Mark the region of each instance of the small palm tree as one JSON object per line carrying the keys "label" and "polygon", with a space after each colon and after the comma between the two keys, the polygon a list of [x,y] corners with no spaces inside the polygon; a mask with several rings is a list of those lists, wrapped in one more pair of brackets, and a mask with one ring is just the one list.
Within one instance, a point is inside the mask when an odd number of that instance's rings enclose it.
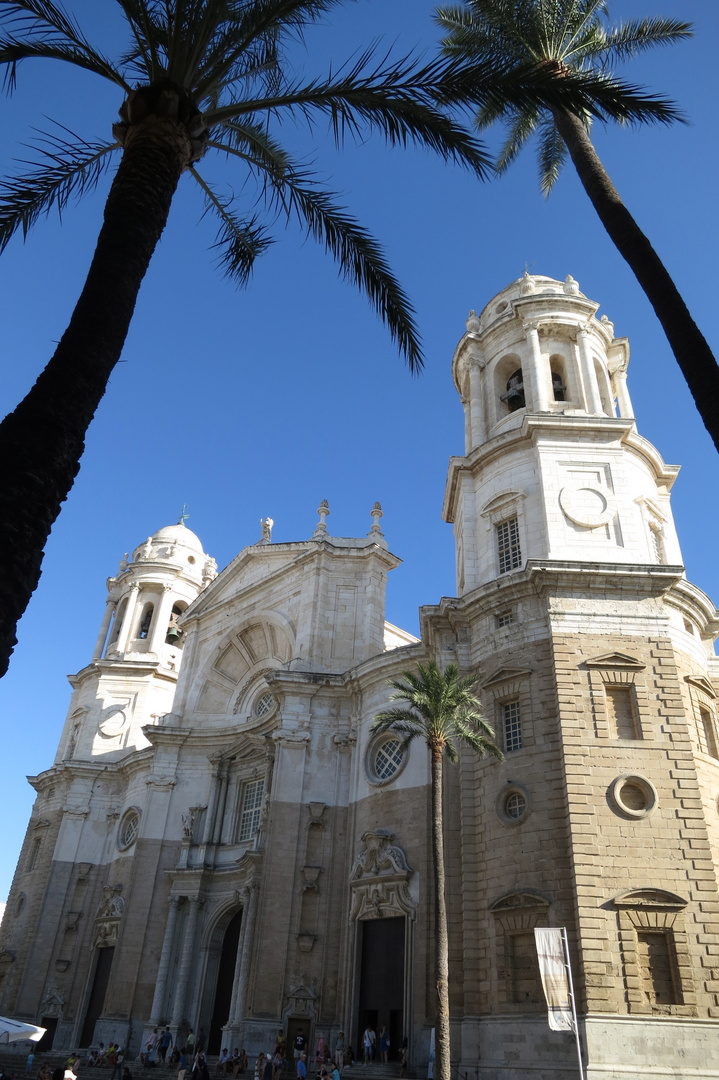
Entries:
{"label": "small palm tree", "polygon": [[416,672],[406,671],[401,674],[404,681],[390,680],[393,691],[389,700],[406,702],[408,708],[392,708],[376,715],[370,728],[374,732],[394,731],[400,736],[404,745],[419,737],[427,743],[431,761],[432,836],[435,914],[435,972],[437,997],[435,1035],[436,1053],[434,1075],[437,1080],[450,1080],[450,1040],[448,974],[448,935],[445,890],[442,791],[444,755],[452,762],[458,761],[457,744],[466,744],[480,756],[490,754],[501,761],[503,754],[493,741],[494,731],[483,717],[480,700],[471,692],[479,677],[475,674],[460,678],[456,665],[451,664],[443,674],[434,660],[424,664],[418,664]]}
{"label": "small palm tree", "polygon": [[[215,248],[225,272],[240,285],[246,284],[255,260],[272,241],[271,226],[278,219],[294,219],[336,259],[341,273],[363,291],[381,315],[413,371],[422,366],[421,349],[410,303],[387,264],[379,245],[302,163],[289,154],[279,139],[281,121],[299,121],[312,135],[324,121],[338,146],[346,136],[361,138],[377,133],[393,146],[415,143],[484,175],[489,161],[478,143],[457,123],[443,114],[438,104],[451,94],[455,66],[444,61],[424,65],[368,51],[324,77],[302,80],[292,72],[287,45],[343,0],[117,0],[128,31],[115,59],[96,50],[58,0],[0,0],[0,64],[9,91],[15,86],[19,68],[31,60],[64,61],[111,82],[125,98],[111,137],[91,142],[72,134],[67,117],[39,144],[34,168],[0,184],[0,252],[18,230],[25,235],[41,215],[93,190],[104,172],[119,157],[90,271],[70,323],[45,371],[20,405],[0,426],[0,457],[6,465],[0,487],[0,675],[4,674],[15,640],[15,626],[37,584],[46,539],[78,472],[87,430],[123,348],[141,282],[163,230],[177,186],[187,176],[196,183],[207,212],[219,222]],[[212,185],[200,163],[210,152],[224,159],[241,198],[236,200]]]}
{"label": "small palm tree", "polygon": [[509,75],[534,66],[553,73],[557,86],[569,78],[578,78],[583,90],[574,103],[559,104],[546,96],[543,83],[532,103],[519,106],[499,94],[477,112],[476,123],[480,131],[503,119],[509,130],[497,163],[498,172],[506,170],[532,135],[537,137],[541,188],[548,196],[569,153],[582,184],[612,241],[629,265],[653,307],[689,387],[706,428],[719,450],[719,366],[663,263],[621,199],[598,156],[590,138],[592,117],[623,122],[670,122],[681,118],[674,105],[662,98],[650,96],[612,74],[611,67],[653,47],[670,44],[691,36],[691,24],[660,17],[608,26],[608,0],[465,0],[464,4],[438,8],[435,21],[447,32],[442,44],[447,55],[475,65],[501,62]]}

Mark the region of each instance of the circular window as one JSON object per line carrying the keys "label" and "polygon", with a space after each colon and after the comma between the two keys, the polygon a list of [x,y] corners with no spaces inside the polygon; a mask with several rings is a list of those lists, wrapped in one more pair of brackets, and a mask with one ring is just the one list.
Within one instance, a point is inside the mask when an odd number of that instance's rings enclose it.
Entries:
{"label": "circular window", "polygon": [[388,780],[395,774],[401,765],[404,756],[401,744],[398,739],[392,739],[383,743],[375,753],[374,764],[374,770],[379,780]]}
{"label": "circular window", "polygon": [[638,775],[622,775],[613,782],[610,789],[611,796],[616,807],[622,814],[635,819],[645,817],[655,809],[658,801],[658,796],[654,785],[645,777]]}
{"label": "circular window", "polygon": [[187,560],[190,565],[194,565],[196,561],[196,560],[195,556],[191,555],[190,555]]}
{"label": "circular window", "polygon": [[498,794],[495,804],[495,809],[500,820],[504,825],[515,826],[524,821],[531,808],[531,797],[528,789],[523,785],[510,781]]}
{"label": "circular window", "polygon": [[500,314],[505,311],[508,307],[508,301],[500,301],[495,307],[495,313]]}
{"label": "circular window", "polygon": [[256,699],[253,706],[253,713],[256,718],[260,719],[270,714],[275,709],[275,698],[271,692],[265,691],[260,694]]}
{"label": "circular window", "polygon": [[376,785],[380,785],[388,783],[396,778],[406,763],[408,755],[399,738],[395,735],[390,734],[382,736],[370,745],[366,761],[366,771],[370,782]]}
{"label": "circular window", "polygon": [[121,821],[118,834],[117,846],[121,850],[126,850],[134,844],[137,838],[139,830],[140,816],[137,809],[131,808],[126,812]]}

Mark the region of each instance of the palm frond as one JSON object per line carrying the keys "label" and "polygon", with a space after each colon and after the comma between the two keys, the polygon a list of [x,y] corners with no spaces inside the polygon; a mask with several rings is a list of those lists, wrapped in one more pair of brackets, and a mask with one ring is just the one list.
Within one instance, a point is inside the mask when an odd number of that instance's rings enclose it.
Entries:
{"label": "palm frond", "polygon": [[246,286],[250,277],[255,259],[267,250],[273,241],[264,226],[260,224],[256,216],[243,219],[232,210],[231,201],[221,199],[193,166],[189,171],[203,191],[206,201],[206,210],[217,215],[220,223],[214,246],[218,254],[218,261],[225,273],[241,287]]}
{"label": "palm frond", "polygon": [[129,91],[129,86],[116,66],[89,43],[75,22],[69,18],[60,6],[50,0],[0,0],[0,16],[6,36],[0,39],[0,64],[7,65],[3,80],[5,91],[10,92],[16,87],[18,63],[33,58],[58,59],[92,71]]}
{"label": "palm frond", "polygon": [[499,175],[505,172],[524,146],[526,142],[534,133],[537,127],[539,116],[538,111],[528,111],[517,114],[510,127],[494,167]]}
{"label": "palm frond", "polygon": [[538,160],[541,190],[544,195],[548,197],[558,177],[562,167],[567,157],[567,150],[566,145],[560,134],[554,119],[550,114],[540,125],[538,133]]}
{"label": "palm frond", "polygon": [[61,128],[71,139],[61,135],[41,133],[36,149],[40,160],[23,162],[34,167],[30,172],[0,181],[0,253],[15,233],[21,227],[24,236],[40,216],[56,206],[61,214],[71,198],[79,198],[96,187],[102,175],[109,165],[112,152],[119,149],[116,143],[88,143],[65,128]]}
{"label": "palm frond", "polygon": [[[335,199],[332,193],[325,191],[307,174],[293,167],[286,161],[284,168],[274,167],[280,162],[275,162],[269,172],[266,199],[271,209],[296,218],[303,228],[335,258],[341,275],[358,286],[365,294],[386,325],[413,373],[417,373],[423,365],[420,343],[412,307],[406,294],[393,274],[376,240],[359,225]],[[211,139],[210,146],[232,156],[238,156],[257,166],[267,166],[256,155],[252,158],[234,146]],[[272,144],[266,139],[263,147],[266,153]],[[232,136],[237,139],[239,126],[235,126]]]}
{"label": "palm frond", "polygon": [[678,20],[656,17],[638,21],[627,22],[611,29],[605,35],[604,55],[607,61],[612,64],[627,60],[653,47],[671,44],[694,37],[693,24]]}
{"label": "palm frond", "polygon": [[161,19],[153,18],[154,12],[151,6],[138,0],[117,0],[129,24],[133,38],[136,44],[136,51],[123,58],[125,64],[135,69],[137,75],[152,82],[160,78],[167,70],[160,57],[160,50],[164,44],[166,51],[166,26]]}
{"label": "palm frond", "polygon": [[312,128],[320,117],[328,118],[337,146],[349,137],[362,140],[369,134],[378,133],[392,146],[406,147],[410,143],[426,147],[444,159],[469,168],[482,178],[488,174],[490,163],[484,148],[459,124],[443,113],[434,103],[440,99],[449,101],[450,87],[438,75],[447,69],[438,64],[420,68],[406,60],[391,62],[387,56],[377,61],[374,50],[368,50],[353,65],[325,79],[307,83],[296,81],[274,96],[245,99],[205,111],[206,122],[212,126],[260,112],[300,117]]}

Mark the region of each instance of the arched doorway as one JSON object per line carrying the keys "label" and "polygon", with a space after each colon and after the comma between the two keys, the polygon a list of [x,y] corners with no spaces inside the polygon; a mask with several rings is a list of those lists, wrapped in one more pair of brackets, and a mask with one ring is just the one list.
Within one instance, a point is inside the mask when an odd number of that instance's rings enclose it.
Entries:
{"label": "arched doorway", "polygon": [[222,1028],[227,1024],[229,1017],[242,918],[242,908],[232,918],[225,931],[222,944],[207,1049],[209,1054],[217,1054],[221,1051]]}

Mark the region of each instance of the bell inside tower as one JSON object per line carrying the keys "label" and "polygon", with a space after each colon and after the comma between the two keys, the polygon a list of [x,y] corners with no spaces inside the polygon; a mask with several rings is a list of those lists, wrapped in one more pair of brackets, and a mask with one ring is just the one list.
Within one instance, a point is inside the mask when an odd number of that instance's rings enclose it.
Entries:
{"label": "bell inside tower", "polygon": [[525,407],[525,394],[524,390],[522,369],[520,368],[513,372],[506,384],[506,392],[500,396],[500,400],[506,403],[510,413]]}

